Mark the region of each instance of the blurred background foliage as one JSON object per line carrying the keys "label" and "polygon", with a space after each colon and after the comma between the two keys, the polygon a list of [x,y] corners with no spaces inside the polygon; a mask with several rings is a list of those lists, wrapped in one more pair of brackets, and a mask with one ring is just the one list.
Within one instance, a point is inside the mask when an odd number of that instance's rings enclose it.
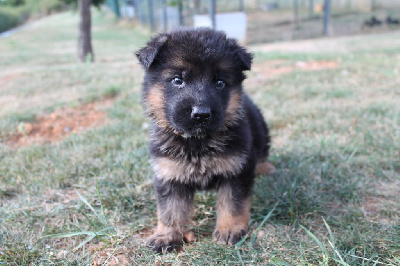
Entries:
{"label": "blurred background foliage", "polygon": [[4,0],[0,2],[0,32],[1,32],[16,26],[27,20],[31,18],[35,18],[50,14],[56,12],[60,11],[67,7],[66,1],[56,0],[43,0],[39,1],[35,0]]}

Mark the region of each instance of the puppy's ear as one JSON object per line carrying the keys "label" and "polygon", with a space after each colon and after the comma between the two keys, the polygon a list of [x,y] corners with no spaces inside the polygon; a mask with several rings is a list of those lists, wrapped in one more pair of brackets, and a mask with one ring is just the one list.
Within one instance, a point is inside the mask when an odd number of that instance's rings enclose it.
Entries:
{"label": "puppy's ear", "polygon": [[251,53],[247,52],[248,51],[244,48],[240,47],[237,51],[237,54],[242,64],[242,70],[250,70],[251,68],[251,67],[253,56]]}
{"label": "puppy's ear", "polygon": [[228,43],[230,50],[233,50],[237,61],[238,59],[239,61],[239,67],[240,65],[242,71],[249,70],[251,69],[252,59],[253,59],[253,55],[248,52],[247,51],[244,47],[240,46],[236,40],[232,38],[228,38]]}
{"label": "puppy's ear", "polygon": [[148,69],[153,62],[159,52],[161,48],[166,42],[168,38],[169,37],[165,34],[160,34],[147,43],[147,46],[144,47],[135,53],[140,63],[145,67],[143,68]]}

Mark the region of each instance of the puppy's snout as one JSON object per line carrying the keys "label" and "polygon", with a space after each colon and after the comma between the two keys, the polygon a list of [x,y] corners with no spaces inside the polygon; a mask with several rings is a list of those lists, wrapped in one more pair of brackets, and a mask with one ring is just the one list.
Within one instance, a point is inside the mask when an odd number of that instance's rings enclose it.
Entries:
{"label": "puppy's snout", "polygon": [[191,117],[192,120],[199,122],[205,122],[209,120],[211,116],[211,111],[209,107],[196,106],[192,108]]}

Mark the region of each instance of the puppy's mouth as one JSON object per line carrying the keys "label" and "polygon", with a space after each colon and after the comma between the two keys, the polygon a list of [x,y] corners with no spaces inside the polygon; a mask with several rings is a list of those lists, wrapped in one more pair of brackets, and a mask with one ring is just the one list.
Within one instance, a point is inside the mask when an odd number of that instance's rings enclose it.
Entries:
{"label": "puppy's mouth", "polygon": [[189,138],[193,137],[198,138],[203,138],[207,136],[211,133],[212,133],[211,131],[206,129],[206,128],[198,126],[188,130],[180,131],[175,130],[175,134],[179,135],[185,138]]}

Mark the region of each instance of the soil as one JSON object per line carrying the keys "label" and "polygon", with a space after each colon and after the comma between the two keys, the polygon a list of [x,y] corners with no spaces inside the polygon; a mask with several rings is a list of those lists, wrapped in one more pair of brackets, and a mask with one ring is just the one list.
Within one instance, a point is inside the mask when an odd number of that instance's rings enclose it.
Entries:
{"label": "soil", "polygon": [[[58,142],[68,135],[82,132],[86,129],[103,125],[106,121],[106,115],[104,108],[111,105],[113,99],[109,98],[103,100],[82,105],[74,108],[70,107],[59,108],[49,114],[38,117],[35,122],[29,123],[20,123],[17,128],[17,133],[10,138],[6,143],[11,146],[16,147],[49,142]],[[299,61],[295,63],[285,60],[271,60],[259,64],[255,64],[253,70],[256,74],[250,81],[255,81],[273,77],[279,75],[288,73],[297,70],[314,71],[329,68],[334,68],[338,67],[338,62],[334,61]]]}
{"label": "soil", "polygon": [[[68,135],[82,132],[86,129],[103,125],[106,120],[106,115],[104,108],[111,105],[113,99],[109,98],[103,100],[82,105],[74,108],[70,107],[59,108],[49,114],[38,117],[35,122],[29,123],[20,123],[17,128],[17,133],[10,138],[6,143],[11,146],[18,147],[34,144],[50,142],[58,142]],[[295,70],[314,71],[330,68],[336,68],[340,64],[336,61],[298,61],[294,63],[287,60],[271,60],[261,63],[255,64],[253,70],[256,75],[248,79],[251,82],[255,82],[291,72]]]}
{"label": "soil", "polygon": [[128,255],[130,250],[127,248],[119,248],[117,251],[116,248],[107,248],[100,251],[96,252],[94,256],[92,258],[92,264],[90,264],[94,266],[107,265],[128,265],[130,260],[129,259],[129,255]]}
{"label": "soil", "polygon": [[390,220],[382,213],[392,212],[395,216],[400,206],[396,200],[399,198],[400,194],[398,190],[400,183],[399,181],[393,181],[391,182],[381,182],[376,184],[372,194],[365,196],[360,203],[360,208],[363,213],[368,220],[372,222],[376,222],[385,225],[390,225],[396,220],[393,216]]}
{"label": "soil", "polygon": [[88,128],[97,127],[103,125],[106,121],[105,107],[111,106],[113,99],[109,98],[103,100],[82,105],[74,108],[68,107],[59,108],[49,114],[38,117],[35,122],[29,123],[20,123],[17,128],[17,133],[8,140],[7,144],[11,146],[18,147],[24,146],[32,144],[51,142],[57,142],[69,135],[75,133],[79,133]]}
{"label": "soil", "polygon": [[245,82],[254,86],[262,82],[267,79],[274,78],[274,77],[292,72],[296,70],[305,71],[317,71],[319,70],[337,68],[341,64],[337,61],[329,61],[325,60],[317,61],[298,61],[294,63],[288,60],[270,60],[262,63],[257,63],[252,67],[252,71],[255,75],[248,78]]}
{"label": "soil", "polygon": [[278,75],[289,73],[295,70],[314,71],[330,68],[338,68],[338,62],[334,61],[298,61],[294,63],[288,62],[284,60],[274,60],[270,61],[260,64],[256,64],[253,71],[260,73],[265,77],[272,77]]}

